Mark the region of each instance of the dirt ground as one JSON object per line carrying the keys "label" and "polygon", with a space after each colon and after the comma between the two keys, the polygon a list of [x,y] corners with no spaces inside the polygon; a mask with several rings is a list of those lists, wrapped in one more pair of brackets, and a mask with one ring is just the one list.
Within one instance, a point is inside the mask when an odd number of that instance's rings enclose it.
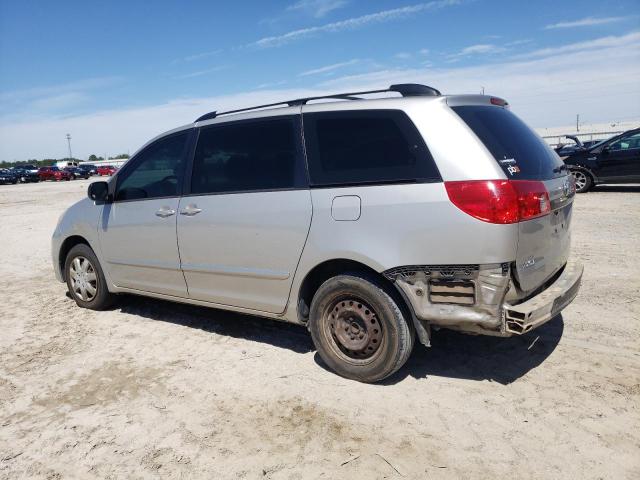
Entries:
{"label": "dirt ground", "polygon": [[577,300],[557,318],[527,336],[508,339],[468,336],[443,330],[434,333],[431,350],[418,345],[405,368],[382,385],[365,385],[339,378],[321,366],[305,328],[219,311],[125,296],[114,310],[99,313],[78,308],[52,274],[49,239],[61,211],[85,194],[88,181],[0,186],[0,478],[261,478],[277,479],[338,478],[640,478],[640,187],[605,187],[577,198],[574,221],[573,253],[585,263],[583,286]]}

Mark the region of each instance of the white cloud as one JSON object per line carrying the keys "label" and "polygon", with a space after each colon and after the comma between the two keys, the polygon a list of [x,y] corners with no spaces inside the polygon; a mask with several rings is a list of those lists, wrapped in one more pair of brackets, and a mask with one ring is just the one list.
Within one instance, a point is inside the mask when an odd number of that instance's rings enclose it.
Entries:
{"label": "white cloud", "polygon": [[90,153],[109,154],[135,150],[153,136],[182,124],[188,123],[207,111],[228,109],[321,94],[380,88],[395,83],[427,83],[446,93],[476,93],[484,86],[487,93],[504,97],[511,103],[513,111],[534,127],[570,126],[577,112],[585,122],[614,122],[623,118],[638,118],[640,110],[640,88],[637,81],[640,76],[640,33],[626,35],[561,46],[529,58],[511,58],[490,64],[470,67],[396,69],[346,76],[317,84],[315,88],[301,89],[263,90],[219,97],[176,100],[155,106],[107,111],[64,118],[52,116],[16,122],[4,119],[0,125],[0,160],[21,160],[31,158],[63,157],[66,153],[65,133],[72,133],[75,153],[85,159]]}
{"label": "white cloud", "polygon": [[462,57],[466,56],[495,54],[504,52],[507,48],[491,44],[475,44],[477,45],[472,45],[462,49],[462,50],[455,54],[448,56],[451,58]]}
{"label": "white cloud", "polygon": [[0,93],[0,102],[17,102],[60,95],[65,93],[87,91],[99,89],[115,85],[123,81],[123,77],[115,76],[99,77],[80,80],[63,84],[41,87],[35,87],[4,92]]}
{"label": "white cloud", "polygon": [[393,56],[397,59],[402,60],[407,60],[411,58],[412,58],[412,54],[407,52],[400,52],[396,54]]}
{"label": "white cloud", "polygon": [[491,53],[497,50],[502,50],[501,47],[497,47],[492,44],[476,44],[478,45],[473,45],[465,48],[460,52],[462,55],[477,54]]}
{"label": "white cloud", "polygon": [[104,77],[90,78],[57,85],[33,87],[10,91],[0,92],[0,116],[4,115],[8,118],[20,118],[23,112],[29,112],[33,114],[51,114],[62,111],[69,112],[74,108],[89,104],[93,92],[120,84],[124,79],[120,77]]}
{"label": "white cloud", "polygon": [[190,62],[194,61],[199,60],[220,54],[224,50],[220,49],[216,49],[218,50],[214,50],[200,53],[187,56],[185,56],[182,60],[186,62]]}
{"label": "white cloud", "polygon": [[308,76],[326,73],[335,71],[343,68],[349,66],[354,65],[360,62],[360,59],[354,59],[347,61],[333,64],[305,71],[299,74],[298,76]]}
{"label": "white cloud", "polygon": [[218,66],[211,68],[192,72],[175,76],[172,78],[177,79],[187,79],[209,74],[217,72],[224,70],[228,68],[228,66]]}
{"label": "white cloud", "polygon": [[333,33],[346,30],[351,30],[364,27],[364,26],[377,23],[382,23],[394,20],[406,18],[412,15],[425,11],[430,11],[461,3],[461,0],[437,0],[435,1],[387,10],[313,27],[295,30],[281,35],[266,37],[247,45],[251,47],[268,48],[281,46],[301,39],[320,34],[327,33]]}
{"label": "white cloud", "polygon": [[295,3],[287,7],[286,11],[302,12],[317,18],[321,18],[325,16],[330,12],[346,6],[348,2],[345,0],[300,0]]}
{"label": "white cloud", "polygon": [[114,154],[128,151],[132,153],[154,136],[180,125],[192,122],[204,113],[214,110],[219,111],[289,99],[322,94],[320,90],[291,90],[282,91],[276,90],[263,90],[240,94],[217,97],[174,100],[158,105],[144,107],[102,111],[90,114],[63,117],[50,115],[16,121],[3,118],[0,122],[0,160],[16,160],[38,158],[62,158],[67,154],[66,133],[73,135],[73,151],[75,156],[86,158],[91,154]]}
{"label": "white cloud", "polygon": [[256,86],[256,89],[262,89],[273,88],[279,86],[285,85],[287,82],[286,80],[282,80],[280,81],[268,82],[260,84]]}
{"label": "white cloud", "polygon": [[51,111],[68,110],[87,102],[90,97],[86,94],[82,92],[67,92],[56,95],[40,98],[31,102],[28,107],[31,111]]}
{"label": "white cloud", "polygon": [[[494,94],[507,99],[517,114],[534,127],[545,127],[569,125],[577,112],[589,122],[608,122],[628,117],[640,118],[640,87],[637,81],[640,76],[640,35],[631,37],[627,35],[618,37],[618,41],[600,39],[588,42],[594,49],[584,48],[584,43],[562,46],[544,56],[540,53],[534,58],[510,58],[498,63],[470,67],[379,70],[375,72],[349,76],[323,82],[321,86],[335,91],[340,90],[371,89],[400,82],[429,84],[446,93],[476,93],[483,85],[488,94]],[[573,55],[564,55],[569,50],[573,51]],[[595,53],[599,61],[593,62]]]}
{"label": "white cloud", "polygon": [[594,51],[606,48],[613,48],[631,46],[636,46],[640,40],[640,31],[618,36],[612,36],[602,37],[597,39],[559,46],[540,49],[520,55],[521,58],[544,57],[553,55],[568,54],[583,51]]}
{"label": "white cloud", "polygon": [[578,20],[570,21],[560,22],[553,24],[547,25],[543,28],[547,29],[559,29],[568,28],[583,27],[594,26],[619,22],[625,19],[624,17],[587,17]]}

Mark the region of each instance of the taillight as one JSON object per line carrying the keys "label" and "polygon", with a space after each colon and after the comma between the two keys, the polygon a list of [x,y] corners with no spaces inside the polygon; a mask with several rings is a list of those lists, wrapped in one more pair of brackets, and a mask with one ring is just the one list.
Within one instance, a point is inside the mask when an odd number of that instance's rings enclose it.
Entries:
{"label": "taillight", "polygon": [[478,181],[464,181],[444,182],[450,201],[464,212],[482,221],[499,224],[509,224],[527,220],[548,214],[551,210],[549,195],[543,182],[523,180],[482,180]]}

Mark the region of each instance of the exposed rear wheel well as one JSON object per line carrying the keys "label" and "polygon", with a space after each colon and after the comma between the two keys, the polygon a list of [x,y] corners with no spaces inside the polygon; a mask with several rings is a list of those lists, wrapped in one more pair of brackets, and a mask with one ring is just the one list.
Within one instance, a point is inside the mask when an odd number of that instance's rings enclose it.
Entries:
{"label": "exposed rear wheel well", "polygon": [[405,316],[406,321],[411,324],[412,320],[411,312],[403,297],[399,293],[393,284],[382,275],[370,267],[362,263],[356,261],[345,259],[334,259],[322,263],[313,268],[306,276],[301,285],[298,298],[298,319],[302,322],[306,324],[308,320],[311,302],[318,288],[327,280],[332,277],[343,274],[347,274],[360,273],[375,277],[384,288],[387,294],[392,297]]}
{"label": "exposed rear wheel well", "polygon": [[79,244],[85,244],[91,248],[89,242],[84,238],[75,234],[74,236],[71,236],[64,240],[60,248],[58,261],[63,278],[66,282],[65,270],[64,267],[67,255],[70,250],[75,246]]}

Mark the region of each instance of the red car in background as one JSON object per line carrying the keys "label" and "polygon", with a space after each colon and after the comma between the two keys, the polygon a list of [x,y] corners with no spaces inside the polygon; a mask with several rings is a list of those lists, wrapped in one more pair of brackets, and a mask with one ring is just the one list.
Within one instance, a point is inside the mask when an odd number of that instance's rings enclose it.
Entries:
{"label": "red car in background", "polygon": [[70,173],[55,166],[51,166],[47,167],[42,167],[38,170],[38,174],[40,181],[44,181],[49,180],[58,181],[65,180],[67,181],[72,179],[72,175]]}
{"label": "red car in background", "polygon": [[100,176],[110,176],[114,174],[117,170],[117,168],[113,166],[109,165],[107,166],[101,166],[97,167],[97,174]]}

